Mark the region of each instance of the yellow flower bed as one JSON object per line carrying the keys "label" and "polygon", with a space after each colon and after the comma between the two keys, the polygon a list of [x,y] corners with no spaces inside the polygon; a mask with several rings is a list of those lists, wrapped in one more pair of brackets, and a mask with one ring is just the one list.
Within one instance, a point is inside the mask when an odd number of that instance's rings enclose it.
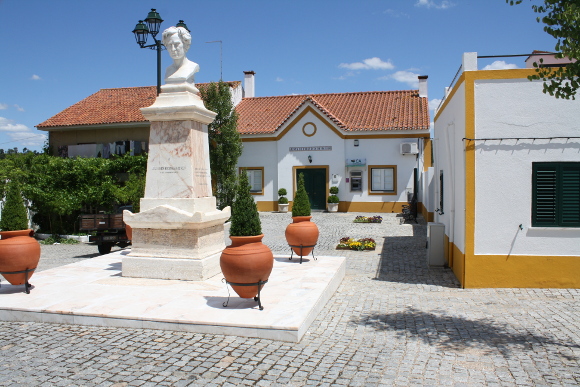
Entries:
{"label": "yellow flower bed", "polygon": [[376,247],[376,242],[371,238],[364,238],[356,240],[348,237],[343,237],[340,241],[336,248],[339,249],[349,249],[358,251],[369,250],[374,250]]}

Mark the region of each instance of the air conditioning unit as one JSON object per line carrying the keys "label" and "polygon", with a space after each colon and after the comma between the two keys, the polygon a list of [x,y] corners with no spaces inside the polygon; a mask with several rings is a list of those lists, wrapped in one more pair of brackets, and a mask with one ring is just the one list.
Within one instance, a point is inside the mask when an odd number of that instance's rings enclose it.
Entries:
{"label": "air conditioning unit", "polygon": [[419,152],[417,143],[413,142],[406,142],[400,144],[400,153],[403,154],[418,154]]}

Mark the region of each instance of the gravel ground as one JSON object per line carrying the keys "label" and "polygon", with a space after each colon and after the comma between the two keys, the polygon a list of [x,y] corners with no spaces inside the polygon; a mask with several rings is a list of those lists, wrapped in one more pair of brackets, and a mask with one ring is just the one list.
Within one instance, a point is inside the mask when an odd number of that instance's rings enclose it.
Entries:
{"label": "gravel ground", "polygon": [[[41,258],[37,270],[37,272],[81,261],[82,260],[92,258],[100,255],[98,252],[96,245],[87,243],[79,243],[74,245],[64,244],[59,244],[47,245],[41,244]],[[119,250],[119,247],[114,246],[111,252]]]}

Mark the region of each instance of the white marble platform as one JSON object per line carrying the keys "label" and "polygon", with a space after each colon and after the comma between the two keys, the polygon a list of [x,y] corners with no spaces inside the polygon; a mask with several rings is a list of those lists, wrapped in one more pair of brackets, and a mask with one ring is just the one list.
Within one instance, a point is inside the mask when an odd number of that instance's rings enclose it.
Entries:
{"label": "white marble platform", "polygon": [[315,261],[310,255],[301,265],[298,259],[288,260],[288,256],[276,256],[273,270],[269,280],[261,292],[263,310],[259,310],[257,303],[252,299],[240,299],[230,287],[229,307],[221,306],[227,300],[228,292],[220,274],[204,281],[185,281],[121,277],[121,258],[131,250],[126,249],[106,255],[36,273],[31,278],[32,289],[30,294],[24,293],[24,285],[12,286],[2,279],[0,290],[0,321],[28,321],[85,325],[159,329],[264,338],[298,343],[316,316],[335,292],[345,275],[345,257],[321,256]]}

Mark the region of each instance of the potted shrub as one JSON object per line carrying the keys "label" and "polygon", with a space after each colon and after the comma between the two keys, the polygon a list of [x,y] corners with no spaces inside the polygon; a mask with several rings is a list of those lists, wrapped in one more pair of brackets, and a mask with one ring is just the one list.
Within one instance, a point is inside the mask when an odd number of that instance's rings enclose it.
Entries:
{"label": "potted shrub", "polygon": [[26,292],[29,293],[29,285],[28,280],[32,275],[38,264],[40,256],[40,244],[32,237],[34,234],[33,230],[28,229],[28,220],[27,211],[23,201],[19,185],[15,181],[11,181],[8,185],[4,206],[1,213],[0,224],[0,271],[6,280],[13,285],[25,285]]}
{"label": "potted shrub", "polygon": [[339,191],[338,187],[334,186],[332,186],[329,191],[331,195],[329,196],[327,201],[328,205],[327,208],[329,213],[330,212],[336,212],[338,211],[338,207],[339,199],[337,195]]}
{"label": "potted shrub", "polygon": [[302,257],[308,255],[313,249],[317,242],[319,234],[319,230],[315,223],[311,222],[311,209],[308,196],[304,186],[304,178],[302,174],[299,174],[297,189],[294,198],[292,209],[292,217],[293,223],[289,224],[286,229],[285,234],[288,243],[294,252]]}
{"label": "potted shrub", "polygon": [[[261,242],[263,237],[260,220],[256,205],[250,191],[250,187],[247,174],[243,171],[240,175],[232,208],[230,232],[231,245],[226,247],[220,258],[220,267],[226,280],[241,298],[255,298],[259,291],[257,283],[268,279],[273,267],[273,252]],[[256,284],[256,286],[241,286],[231,285],[232,283],[245,284]]]}
{"label": "potted shrub", "polygon": [[280,212],[284,212],[284,213],[288,212],[288,208],[289,204],[288,203],[288,199],[284,196],[287,195],[287,190],[284,188],[280,188],[278,191],[279,198],[278,201],[278,211]]}

